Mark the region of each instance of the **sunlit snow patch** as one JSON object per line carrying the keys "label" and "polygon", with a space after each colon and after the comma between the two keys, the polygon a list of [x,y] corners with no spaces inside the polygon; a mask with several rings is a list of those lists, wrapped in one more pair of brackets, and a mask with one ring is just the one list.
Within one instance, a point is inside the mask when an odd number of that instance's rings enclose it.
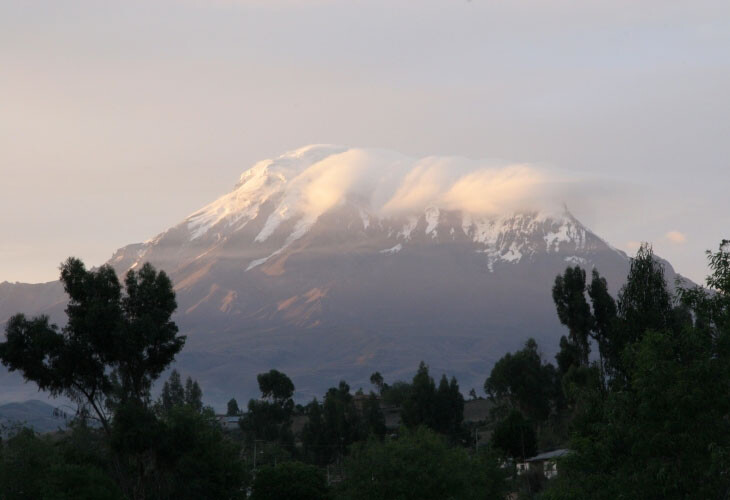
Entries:
{"label": "sunlit snow patch", "polygon": [[393,254],[397,253],[401,251],[403,247],[400,243],[392,247],[392,248],[382,250],[378,253],[385,254]]}

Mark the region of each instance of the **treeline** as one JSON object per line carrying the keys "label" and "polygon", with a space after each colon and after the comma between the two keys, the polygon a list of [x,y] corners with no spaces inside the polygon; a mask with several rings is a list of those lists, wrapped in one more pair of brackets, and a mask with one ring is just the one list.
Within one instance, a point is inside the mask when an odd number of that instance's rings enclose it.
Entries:
{"label": "treeline", "polygon": [[[541,497],[545,499],[604,499],[627,498],[662,499],[724,499],[730,497],[730,241],[723,241],[716,252],[707,252],[710,273],[705,287],[686,288],[678,281],[674,295],[665,282],[663,267],[653,255],[650,247],[644,245],[632,261],[628,277],[615,302],[607,292],[605,280],[594,270],[589,284],[580,268],[569,269],[556,281],[553,293],[561,322],[567,326],[570,335],[561,339],[558,361],[563,397],[562,415],[569,431],[569,445],[573,452],[561,462],[560,475],[550,483]],[[590,356],[591,346],[597,347],[597,356]]]}
{"label": "treeline", "polygon": [[[151,398],[151,386],[183,347],[184,339],[169,318],[176,305],[169,278],[148,265],[127,275],[123,286],[108,266],[89,272],[79,260],[70,259],[62,266],[61,279],[70,298],[67,325],[60,330],[43,318],[12,317],[0,348],[0,361],[53,395],[63,395],[77,402],[81,411],[68,431],[40,437],[25,428],[3,441],[0,450],[0,498],[44,498],[221,499],[465,499],[504,498],[511,493],[521,498],[561,499],[610,498],[728,498],[730,489],[730,242],[724,241],[717,252],[708,252],[711,273],[706,288],[668,288],[662,265],[644,245],[632,261],[626,283],[614,298],[597,269],[588,277],[580,267],[569,268],[556,278],[552,293],[558,317],[566,328],[553,364],[544,359],[536,342],[528,338],[523,349],[503,356],[483,383],[490,410],[483,421],[464,421],[465,401],[456,378],[435,380],[422,362],[412,380],[388,382],[377,372],[371,376],[372,390],[353,392],[344,380],[304,406],[294,403],[295,383],[277,369],[258,375],[260,397],[249,401],[244,411],[233,398],[228,405],[228,414],[239,422],[235,431],[224,431],[212,409],[204,406],[200,385],[173,371],[158,399]],[[517,465],[538,452],[567,447],[569,453],[558,460],[558,477],[549,479],[534,469],[520,475]]]}
{"label": "treeline", "polygon": [[685,499],[689,498],[722,499],[730,497],[730,242],[723,240],[717,252],[707,252],[711,273],[705,287],[687,288],[678,280],[673,293],[664,278],[664,269],[648,245],[642,245],[631,262],[626,282],[614,299],[598,270],[593,270],[589,279],[581,267],[568,268],[556,278],[552,291],[558,317],[569,333],[561,338],[555,365],[544,361],[534,340],[529,339],[521,351],[508,354],[496,363],[483,388],[497,404],[492,446],[519,460],[538,451],[566,447],[570,452],[558,461],[558,476],[550,481],[531,470],[515,486],[521,498],[560,499]]}
{"label": "treeline", "polygon": [[[252,486],[253,498],[423,498],[447,498],[455,493],[458,498],[498,498],[507,492],[506,474],[497,455],[487,448],[476,454],[472,452],[468,431],[464,424],[464,400],[456,380],[442,377],[438,386],[422,362],[411,382],[396,382],[390,387],[376,371],[371,378],[375,390],[366,395],[361,389],[353,394],[345,380],[327,391],[321,402],[315,399],[303,407],[293,402],[294,384],[284,373],[274,370],[258,375],[261,398],[249,400],[247,411],[241,412],[235,399],[228,402],[228,416],[240,416],[239,429],[231,438],[240,439],[250,467],[255,470]],[[397,414],[400,425],[387,429],[384,408]],[[301,497],[300,489],[313,487],[319,477],[316,494]],[[297,418],[304,423],[295,435],[293,422]],[[307,469],[311,475],[304,481]]]}
{"label": "treeline", "polygon": [[[173,371],[156,400],[151,395],[152,386],[184,346],[185,340],[170,317],[177,306],[170,278],[146,264],[138,271],[129,271],[122,283],[109,265],[88,271],[81,261],[71,258],[61,266],[61,281],[69,297],[66,326],[59,328],[45,316],[29,318],[19,313],[8,322],[5,341],[0,343],[0,362],[53,396],[63,396],[78,404],[79,412],[67,430],[41,436],[26,428],[10,434],[0,444],[0,499],[255,499],[394,498],[500,498],[506,490],[504,475],[494,454],[472,454],[460,444],[464,402],[456,381],[443,378],[437,386],[423,363],[411,383],[386,384],[377,373],[372,377],[377,393],[353,394],[345,381],[303,407],[293,402],[294,384],[286,375],[275,370],[258,375],[261,397],[250,401],[244,413],[233,399],[228,406],[229,414],[240,416],[238,432],[224,432],[214,411],[204,405],[200,384]],[[380,399],[388,399],[401,406],[404,428],[388,438]],[[291,419],[303,417],[306,421],[295,437]]]}

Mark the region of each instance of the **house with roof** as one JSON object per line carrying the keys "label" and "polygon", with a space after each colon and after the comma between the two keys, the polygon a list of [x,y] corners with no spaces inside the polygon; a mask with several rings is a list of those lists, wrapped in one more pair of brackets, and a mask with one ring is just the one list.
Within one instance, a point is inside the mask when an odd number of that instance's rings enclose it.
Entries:
{"label": "house with roof", "polygon": [[545,478],[550,479],[557,476],[558,472],[558,463],[559,459],[571,453],[571,451],[567,449],[560,449],[542,453],[541,453],[527,459],[523,462],[517,464],[517,473],[522,474],[528,471],[538,470],[544,474]]}

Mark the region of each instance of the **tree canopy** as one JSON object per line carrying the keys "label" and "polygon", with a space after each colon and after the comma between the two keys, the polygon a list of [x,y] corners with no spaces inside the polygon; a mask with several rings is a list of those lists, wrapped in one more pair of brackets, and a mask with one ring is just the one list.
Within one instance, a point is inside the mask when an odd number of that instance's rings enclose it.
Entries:
{"label": "tree canopy", "polygon": [[176,307],[175,295],[170,280],[164,272],[158,272],[147,263],[138,271],[127,272],[123,288],[111,266],[102,266],[96,270],[87,270],[80,260],[70,257],[61,267],[61,281],[70,299],[66,309],[68,321],[62,329],[50,324],[47,315],[28,319],[22,314],[13,316],[7,324],[5,342],[0,342],[0,361],[12,371],[19,371],[25,379],[36,383],[39,388],[55,396],[64,395],[81,404],[88,405],[104,427],[109,431],[110,421],[108,411],[116,405],[132,401],[144,405],[149,403],[151,385],[172,361],[186,341],[170,318]]}
{"label": "tree canopy", "polygon": [[346,462],[346,478],[338,492],[338,498],[349,500],[393,500],[494,499],[503,498],[506,492],[504,477],[494,457],[483,455],[470,455],[463,448],[450,446],[445,438],[422,426],[402,434],[397,440],[376,441],[372,440],[358,444]]}
{"label": "tree canopy", "polygon": [[517,408],[529,417],[538,421],[545,420],[551,412],[551,399],[554,395],[555,377],[555,369],[551,365],[543,363],[537,344],[534,339],[528,339],[523,349],[514,353],[508,353],[496,362],[484,385],[484,389],[491,399],[498,403],[506,403],[509,407]]}
{"label": "tree canopy", "polygon": [[[611,380],[604,394],[589,385],[578,395],[581,410],[575,417],[570,445],[574,452],[562,461],[558,479],[550,484],[544,499],[615,498],[725,498],[730,492],[730,423],[727,417],[730,413],[730,294],[730,249],[724,240],[718,251],[708,253],[711,274],[707,280],[708,288],[677,289],[679,302],[675,306],[665,280],[663,266],[653,255],[649,246],[643,246],[632,261],[627,281],[619,294],[615,321],[598,340],[606,343],[604,353],[608,355]],[[605,317],[611,317],[612,311],[609,303]]]}

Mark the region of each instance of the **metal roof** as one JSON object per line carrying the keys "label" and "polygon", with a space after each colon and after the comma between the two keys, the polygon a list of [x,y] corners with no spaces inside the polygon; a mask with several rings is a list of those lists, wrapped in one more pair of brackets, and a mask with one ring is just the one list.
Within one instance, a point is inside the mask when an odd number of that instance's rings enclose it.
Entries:
{"label": "metal roof", "polygon": [[526,459],[526,462],[540,461],[557,458],[563,457],[571,452],[571,450],[565,449],[559,449],[551,451],[542,453],[530,458]]}

